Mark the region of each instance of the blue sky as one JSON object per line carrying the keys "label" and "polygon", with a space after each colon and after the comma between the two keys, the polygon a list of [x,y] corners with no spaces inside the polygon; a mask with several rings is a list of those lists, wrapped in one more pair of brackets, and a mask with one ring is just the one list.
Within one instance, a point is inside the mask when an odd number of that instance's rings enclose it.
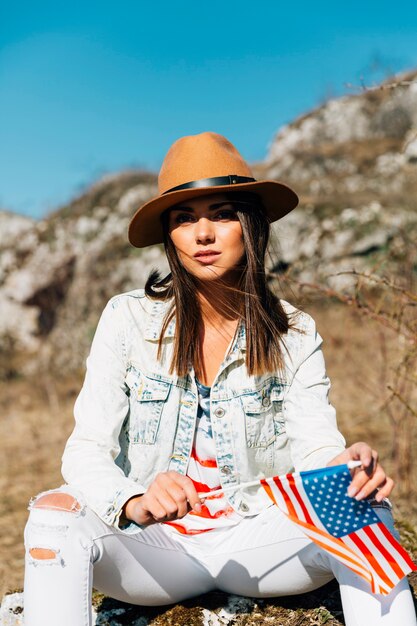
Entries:
{"label": "blue sky", "polygon": [[397,4],[391,0],[336,2],[226,1],[196,2],[90,1],[65,3],[25,0],[0,5],[0,207],[39,218],[69,200],[103,174],[134,167],[157,170],[171,142],[183,135],[212,130],[226,135],[250,162],[264,159],[269,142],[280,127],[323,102],[326,98],[353,92],[346,83],[372,85],[390,73],[417,68],[417,2],[406,0]]}

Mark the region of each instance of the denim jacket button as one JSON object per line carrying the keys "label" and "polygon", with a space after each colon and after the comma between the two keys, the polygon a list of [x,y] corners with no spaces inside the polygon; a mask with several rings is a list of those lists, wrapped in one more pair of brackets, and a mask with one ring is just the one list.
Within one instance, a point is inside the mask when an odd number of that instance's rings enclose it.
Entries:
{"label": "denim jacket button", "polygon": [[231,467],[226,465],[221,467],[221,472],[224,474],[229,475],[231,472]]}
{"label": "denim jacket button", "polygon": [[244,502],[243,502],[239,505],[239,509],[244,512],[248,512],[249,510],[249,506]]}
{"label": "denim jacket button", "polygon": [[270,405],[270,398],[268,397],[264,397],[262,400],[262,404],[265,408],[266,407]]}
{"label": "denim jacket button", "polygon": [[216,417],[223,417],[225,414],[225,410],[223,408],[219,407],[215,409],[214,413]]}

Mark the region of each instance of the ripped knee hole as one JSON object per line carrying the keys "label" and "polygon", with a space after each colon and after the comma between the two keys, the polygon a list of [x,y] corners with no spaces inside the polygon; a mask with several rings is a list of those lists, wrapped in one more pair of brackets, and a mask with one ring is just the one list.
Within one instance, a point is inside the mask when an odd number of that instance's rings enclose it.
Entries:
{"label": "ripped knee hole", "polygon": [[45,548],[31,548],[30,550],[29,548],[29,553],[32,558],[36,560],[49,560],[56,559],[57,555],[57,552],[53,550]]}
{"label": "ripped knee hole", "polygon": [[79,512],[82,507],[75,497],[70,494],[63,492],[50,492],[37,497],[32,504],[32,508],[39,508],[57,510],[69,512]]}

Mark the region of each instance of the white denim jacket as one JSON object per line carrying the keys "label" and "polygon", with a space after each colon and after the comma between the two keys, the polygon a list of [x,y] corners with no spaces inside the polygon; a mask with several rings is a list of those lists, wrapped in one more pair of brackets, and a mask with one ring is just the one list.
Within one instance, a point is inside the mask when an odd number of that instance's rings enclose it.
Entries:
{"label": "white denim jacket", "polygon": [[[117,526],[123,505],[132,496],[143,493],[159,471],[175,470],[185,475],[191,452],[197,413],[197,389],[192,368],[185,378],[169,374],[176,320],[169,325],[163,343],[162,362],[156,359],[159,335],[168,303],[151,300],[139,289],[111,297],[102,313],[87,360],[86,378],[74,408],[76,425],[64,451],[62,470],[64,480],[81,491],[90,507],[108,524]],[[253,376],[247,374],[245,364],[245,326],[240,326],[212,386],[210,399],[212,427],[222,487],[293,471],[319,468],[345,449],[345,441],[337,428],[335,412],[328,399],[329,383],[320,346],[322,342],[312,318],[283,301],[285,311],[296,319],[297,330],[290,330],[284,339],[285,372]],[[243,515],[255,515],[271,503],[262,487],[236,490],[227,495],[233,508]],[[132,523],[125,531],[136,532],[141,529]]]}

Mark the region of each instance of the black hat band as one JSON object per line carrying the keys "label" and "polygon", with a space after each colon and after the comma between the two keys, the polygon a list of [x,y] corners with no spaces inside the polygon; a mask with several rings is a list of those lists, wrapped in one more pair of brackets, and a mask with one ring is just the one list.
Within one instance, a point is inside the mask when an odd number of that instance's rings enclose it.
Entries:
{"label": "black hat band", "polygon": [[162,195],[173,192],[174,191],[187,189],[192,188],[198,188],[211,187],[224,186],[254,182],[256,182],[256,179],[249,177],[240,176],[234,175],[229,175],[227,176],[213,177],[189,182],[172,188],[162,193]]}

